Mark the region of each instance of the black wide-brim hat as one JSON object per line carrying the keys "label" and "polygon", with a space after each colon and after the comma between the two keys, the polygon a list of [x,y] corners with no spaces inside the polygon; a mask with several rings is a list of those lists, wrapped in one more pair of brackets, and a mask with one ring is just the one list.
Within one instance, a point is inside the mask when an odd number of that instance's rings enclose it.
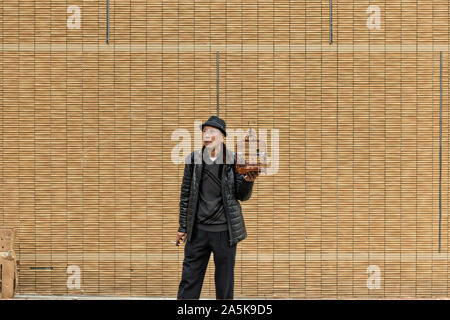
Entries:
{"label": "black wide-brim hat", "polygon": [[206,122],[200,125],[200,128],[202,131],[204,126],[209,126],[214,127],[220,130],[224,135],[225,136],[227,136],[226,129],[226,124],[224,120],[216,116],[211,116]]}

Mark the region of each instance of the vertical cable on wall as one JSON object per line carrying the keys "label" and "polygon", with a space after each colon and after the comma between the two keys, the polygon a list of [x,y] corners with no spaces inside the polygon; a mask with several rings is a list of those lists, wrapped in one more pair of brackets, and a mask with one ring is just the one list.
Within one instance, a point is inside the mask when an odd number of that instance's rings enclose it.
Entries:
{"label": "vertical cable on wall", "polygon": [[109,44],[109,0],[106,0],[106,19],[107,17],[106,26],[106,43]]}
{"label": "vertical cable on wall", "polygon": [[330,0],[329,3],[329,44],[332,44],[333,40],[333,36],[332,23],[332,0]]}
{"label": "vertical cable on wall", "polygon": [[217,89],[216,91],[217,109],[217,117],[219,117],[219,51],[217,51],[216,54],[216,85]]}
{"label": "vertical cable on wall", "polygon": [[440,143],[439,150],[439,254],[441,250],[441,231],[442,209],[442,50],[440,53],[440,110],[439,127],[440,131],[439,142]]}

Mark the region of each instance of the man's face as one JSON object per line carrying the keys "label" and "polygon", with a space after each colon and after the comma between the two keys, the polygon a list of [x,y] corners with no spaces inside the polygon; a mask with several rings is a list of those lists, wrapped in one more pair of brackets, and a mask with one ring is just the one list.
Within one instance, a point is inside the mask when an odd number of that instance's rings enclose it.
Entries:
{"label": "man's face", "polygon": [[223,136],[222,132],[218,129],[210,126],[205,126],[203,127],[202,136],[203,142],[205,146],[209,149],[214,149],[219,147],[223,141]]}

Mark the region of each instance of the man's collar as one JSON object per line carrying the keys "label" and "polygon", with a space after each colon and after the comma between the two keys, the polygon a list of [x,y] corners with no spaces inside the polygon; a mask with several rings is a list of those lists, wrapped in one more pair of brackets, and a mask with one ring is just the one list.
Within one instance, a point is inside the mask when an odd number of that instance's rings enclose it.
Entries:
{"label": "man's collar", "polygon": [[222,157],[223,159],[223,148],[224,150],[223,144],[219,152],[214,155],[216,156],[212,157],[211,155],[211,151],[213,151],[205,147],[203,148],[204,152],[204,159],[207,164],[212,164],[216,162],[222,163],[224,162],[216,161]]}
{"label": "man's collar", "polygon": [[[235,160],[235,156],[234,152],[233,152],[226,147],[225,142],[222,146],[222,150],[221,155],[223,155],[224,150],[226,154],[225,158],[222,163],[225,164],[234,164]],[[203,145],[201,149],[196,150],[195,149],[193,158],[194,164],[200,164],[204,163],[203,154],[203,152],[206,147]]]}

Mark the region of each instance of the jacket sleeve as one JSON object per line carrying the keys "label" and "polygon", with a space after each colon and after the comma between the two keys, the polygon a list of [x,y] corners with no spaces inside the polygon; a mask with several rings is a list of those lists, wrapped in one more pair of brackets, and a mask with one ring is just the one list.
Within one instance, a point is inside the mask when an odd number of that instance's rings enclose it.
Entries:
{"label": "jacket sleeve", "polygon": [[237,200],[244,201],[249,200],[251,196],[254,183],[253,181],[249,182],[245,180],[244,175],[240,174],[239,173],[235,171],[235,178],[236,196]]}
{"label": "jacket sleeve", "polygon": [[178,232],[186,233],[187,229],[186,224],[187,226],[187,211],[189,203],[190,190],[192,177],[193,165],[191,161],[191,155],[186,158],[183,177],[181,187],[179,206],[180,207],[179,218],[179,227]]}

